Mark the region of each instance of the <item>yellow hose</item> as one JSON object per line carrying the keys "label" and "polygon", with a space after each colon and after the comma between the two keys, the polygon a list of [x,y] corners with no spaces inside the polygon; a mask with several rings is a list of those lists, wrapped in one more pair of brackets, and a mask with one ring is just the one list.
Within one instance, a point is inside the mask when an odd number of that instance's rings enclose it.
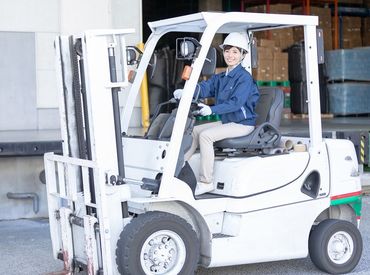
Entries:
{"label": "yellow hose", "polygon": [[[145,71],[144,76],[141,85],[140,91],[141,93],[141,110],[142,118],[141,123],[142,121],[142,127],[147,128],[149,127],[149,104],[148,89],[148,85],[147,74]],[[136,46],[142,51],[144,51],[144,43],[140,43]]]}

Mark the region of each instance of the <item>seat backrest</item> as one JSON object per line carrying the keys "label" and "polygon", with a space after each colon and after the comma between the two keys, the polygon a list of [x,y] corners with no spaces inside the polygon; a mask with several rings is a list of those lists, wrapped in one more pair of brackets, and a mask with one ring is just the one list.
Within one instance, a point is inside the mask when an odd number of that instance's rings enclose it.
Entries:
{"label": "seat backrest", "polygon": [[281,135],[278,129],[280,125],[281,116],[283,107],[284,96],[282,90],[274,87],[262,87],[259,89],[260,97],[256,107],[257,118],[256,127],[253,132],[248,135],[234,138],[229,138],[218,141],[214,143],[214,146],[218,148],[231,148],[244,150],[249,149],[253,150],[258,149],[264,149],[276,147],[280,140]]}
{"label": "seat backrest", "polygon": [[262,123],[267,122],[271,123],[274,127],[279,128],[280,124],[283,107],[284,99],[284,95],[281,89],[274,87],[259,87],[260,96],[256,108],[256,112],[258,116],[256,122],[257,125],[261,125]]}

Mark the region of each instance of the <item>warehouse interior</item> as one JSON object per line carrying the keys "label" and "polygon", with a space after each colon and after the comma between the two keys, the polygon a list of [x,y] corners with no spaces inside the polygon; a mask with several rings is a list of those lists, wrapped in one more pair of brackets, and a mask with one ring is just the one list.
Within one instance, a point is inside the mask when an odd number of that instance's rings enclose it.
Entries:
{"label": "warehouse interior", "polygon": [[[148,1],[143,7],[143,19],[154,20],[160,19],[154,10],[160,10],[162,14],[187,14],[199,11],[239,11],[263,13],[298,14],[307,14],[319,16],[319,28],[323,29],[324,39],[325,63],[319,65],[319,71],[321,110],[325,137],[333,137],[350,139],[354,142],[358,151],[358,155],[366,170],[368,165],[369,145],[369,106],[370,74],[367,66],[370,56],[370,19],[369,2],[360,0],[318,1],[237,1],[226,0],[222,1],[179,1],[162,5],[162,1]],[[257,33],[258,67],[253,69],[253,76],[259,86],[275,86],[281,88],[284,92],[285,97],[284,110],[281,127],[286,134],[300,133],[307,130],[307,97],[304,62],[303,28],[297,27],[288,29],[262,32]],[[180,80],[176,76],[165,79],[155,76],[149,80],[149,94],[151,115],[158,103],[167,100],[172,95],[171,91],[182,86]],[[163,47],[157,49],[158,60],[171,56],[170,52],[173,47],[174,37],[170,37],[162,43]],[[177,73],[176,64],[170,62],[165,70]],[[217,71],[223,71],[222,58],[218,58]],[[221,44],[224,37],[220,36],[214,39],[215,46]],[[144,26],[144,39],[148,35]],[[164,75],[157,70],[157,76]],[[364,153],[359,152],[365,147]]]}
{"label": "warehouse interior", "polygon": [[[0,21],[0,50],[3,57],[0,63],[0,78],[2,99],[0,103],[0,140],[1,174],[0,219],[11,219],[41,217],[47,216],[45,189],[43,182],[43,153],[50,151],[61,153],[60,128],[55,71],[53,43],[55,35],[74,33],[93,28],[115,28],[132,27],[137,30],[129,42],[134,45],[146,40],[150,34],[147,22],[204,11],[241,11],[258,13],[309,14],[319,16],[319,26],[324,32],[325,62],[319,67],[321,108],[324,137],[349,139],[354,142],[361,167],[367,172],[369,166],[370,96],[370,72],[367,68],[370,60],[370,2],[365,0],[280,1],[208,0],[177,1],[143,0],[132,3],[128,1],[108,0],[97,2],[82,13],[77,11],[76,6],[86,8],[84,0],[76,4],[72,1],[50,1],[45,7],[51,12],[44,14],[38,5],[22,6],[22,1],[1,4],[3,8],[16,12],[21,21],[16,24],[15,17],[3,17]],[[280,130],[287,135],[307,132],[307,97],[304,67],[304,54],[302,42],[303,31],[299,27],[282,30],[261,32],[257,38],[258,66],[253,69],[253,76],[259,86],[276,86],[284,91],[284,107]],[[149,108],[151,115],[159,103],[171,97],[173,90],[184,84],[179,76],[180,71],[172,58],[176,34],[165,38],[155,52],[158,66],[148,81]],[[139,98],[135,104],[135,118],[130,127],[141,128],[141,104]],[[219,57],[217,72],[223,71],[225,65]],[[213,41],[217,47],[225,37],[220,35]],[[127,15],[127,5],[132,14]],[[212,121],[214,117],[204,119]]]}

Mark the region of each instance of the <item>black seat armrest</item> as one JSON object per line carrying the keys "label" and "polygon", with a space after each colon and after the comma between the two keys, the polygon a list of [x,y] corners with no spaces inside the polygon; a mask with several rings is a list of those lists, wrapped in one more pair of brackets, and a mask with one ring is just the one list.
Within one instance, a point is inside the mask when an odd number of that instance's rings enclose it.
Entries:
{"label": "black seat armrest", "polygon": [[281,134],[277,128],[269,122],[265,122],[257,127],[255,130],[257,133],[259,138],[263,141],[264,145],[262,148],[269,148],[278,146],[278,144],[281,138]]}
{"label": "black seat armrest", "polygon": [[214,146],[218,148],[224,148],[245,149],[264,149],[276,147],[280,141],[281,135],[277,128],[270,123],[266,122],[259,125],[250,135],[234,138],[229,138],[225,139],[215,142]]}

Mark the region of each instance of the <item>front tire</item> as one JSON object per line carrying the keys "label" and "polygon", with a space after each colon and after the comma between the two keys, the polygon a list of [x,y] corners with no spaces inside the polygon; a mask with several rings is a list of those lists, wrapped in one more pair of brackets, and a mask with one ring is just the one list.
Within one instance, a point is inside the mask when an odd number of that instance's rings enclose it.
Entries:
{"label": "front tire", "polygon": [[321,270],[333,274],[341,274],[350,272],[356,267],[361,257],[363,246],[361,234],[356,226],[347,221],[330,219],[320,222],[312,231],[309,240],[309,252],[312,262]]}
{"label": "front tire", "polygon": [[135,275],[142,274],[194,274],[196,268],[198,263],[200,247],[197,236],[191,225],[181,218],[175,215],[163,212],[155,211],[142,214],[132,220],[128,225],[124,227],[117,244],[116,255],[116,261],[120,274],[131,274]]}

